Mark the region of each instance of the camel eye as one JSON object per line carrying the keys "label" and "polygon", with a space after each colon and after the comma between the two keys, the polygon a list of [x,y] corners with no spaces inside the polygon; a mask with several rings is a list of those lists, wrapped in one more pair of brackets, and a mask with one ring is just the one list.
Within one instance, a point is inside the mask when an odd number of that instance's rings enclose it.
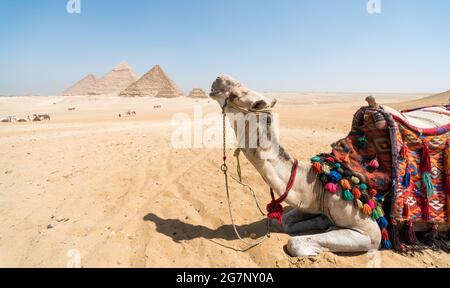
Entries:
{"label": "camel eye", "polygon": [[233,93],[232,92],[229,96],[229,100],[232,101],[233,101],[237,98],[239,97],[235,94]]}

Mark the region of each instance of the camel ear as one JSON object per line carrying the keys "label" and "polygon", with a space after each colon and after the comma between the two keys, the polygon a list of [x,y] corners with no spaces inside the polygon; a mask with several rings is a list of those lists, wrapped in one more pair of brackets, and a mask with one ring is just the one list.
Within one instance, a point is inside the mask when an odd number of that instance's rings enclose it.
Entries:
{"label": "camel ear", "polygon": [[271,102],[270,108],[274,108],[276,105],[278,101],[276,100],[278,99],[273,99],[272,104]]}

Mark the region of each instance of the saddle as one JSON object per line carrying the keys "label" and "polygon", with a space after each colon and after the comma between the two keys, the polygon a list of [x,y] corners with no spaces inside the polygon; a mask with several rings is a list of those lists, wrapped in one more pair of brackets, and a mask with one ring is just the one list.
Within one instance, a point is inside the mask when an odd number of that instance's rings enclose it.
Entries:
{"label": "saddle", "polygon": [[[370,204],[372,213],[366,213],[378,222],[382,231],[384,249],[393,247],[397,250],[403,250],[398,235],[399,224],[407,224],[410,243],[417,243],[414,231],[414,223],[430,223],[434,236],[440,224],[450,224],[450,111],[448,106],[427,107],[399,112],[390,107],[363,107],[356,112],[353,119],[352,128],[348,136],[332,145],[332,153],[319,155],[311,159],[314,168],[318,173],[326,188],[330,188],[336,175],[340,180],[340,188],[343,199],[361,202],[356,204],[369,212],[365,204]],[[379,207],[383,207],[388,219],[390,232],[388,236],[383,213]]]}

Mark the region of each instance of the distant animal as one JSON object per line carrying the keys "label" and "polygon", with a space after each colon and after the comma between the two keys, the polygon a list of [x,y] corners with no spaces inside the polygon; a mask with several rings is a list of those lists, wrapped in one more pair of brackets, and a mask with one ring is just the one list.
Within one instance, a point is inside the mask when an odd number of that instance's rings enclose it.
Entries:
{"label": "distant animal", "polygon": [[38,122],[42,121],[40,117],[38,115],[34,114],[32,118],[31,118],[33,122]]}
{"label": "distant animal", "polygon": [[152,108],[157,109],[162,108],[162,106],[161,105],[157,105]]}
{"label": "distant animal", "polygon": [[9,117],[1,118],[0,117],[0,122],[3,123],[8,123],[12,122],[11,116],[7,116]]}
{"label": "distant animal", "polygon": [[77,109],[75,108],[68,108],[68,111],[75,111]]}
{"label": "distant animal", "polygon": [[51,118],[49,114],[42,114],[40,115],[37,116],[43,121],[44,120],[51,120]]}
{"label": "distant animal", "polygon": [[28,119],[23,118],[17,118],[17,122],[23,123],[28,121],[26,120]]}

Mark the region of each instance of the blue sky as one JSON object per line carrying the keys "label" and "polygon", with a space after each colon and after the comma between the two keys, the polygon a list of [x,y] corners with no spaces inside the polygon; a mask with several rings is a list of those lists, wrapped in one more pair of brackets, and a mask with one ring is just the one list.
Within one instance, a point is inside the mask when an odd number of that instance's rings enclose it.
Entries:
{"label": "blue sky", "polygon": [[101,76],[123,60],[128,61],[140,75],[159,63],[185,92],[196,85],[207,89],[218,74],[231,74],[253,88],[263,91],[293,91],[438,92],[450,89],[450,0],[382,0],[382,14],[367,14],[366,8],[367,0],[81,0],[81,14],[68,14],[66,10],[67,0],[0,0],[0,94],[23,94],[27,93],[50,94],[58,93],[89,73]]}

